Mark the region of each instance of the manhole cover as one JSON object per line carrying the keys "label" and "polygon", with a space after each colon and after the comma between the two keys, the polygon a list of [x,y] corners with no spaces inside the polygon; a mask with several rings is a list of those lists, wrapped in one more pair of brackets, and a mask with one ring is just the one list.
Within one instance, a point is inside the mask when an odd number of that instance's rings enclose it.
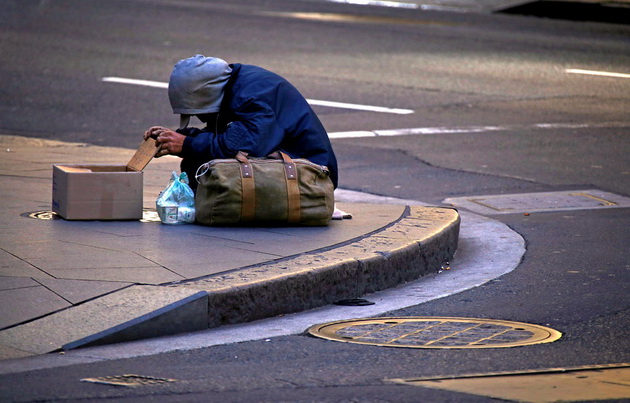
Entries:
{"label": "manhole cover", "polygon": [[175,382],[176,380],[172,379],[149,377],[151,376],[146,376],[130,374],[126,374],[124,375],[110,376],[80,379],[83,382],[95,383],[118,386],[143,386],[161,384],[169,382]]}
{"label": "manhole cover", "polygon": [[51,220],[62,219],[57,214],[51,211],[37,211],[39,212],[34,212],[26,213],[22,214],[22,216],[30,218],[38,219],[43,220]]}
{"label": "manhole cover", "polygon": [[553,329],[537,325],[509,321],[469,318],[429,317],[392,317],[388,318],[375,318],[339,321],[312,326],[308,331],[311,335],[331,340],[363,344],[395,347],[444,349],[453,348],[489,348],[510,347],[552,342],[557,340],[561,337],[561,333]]}
{"label": "manhole cover", "polygon": [[630,198],[607,192],[592,189],[585,190],[550,192],[517,194],[491,195],[445,199],[443,202],[454,206],[466,208],[472,211],[487,215],[535,212],[545,212],[579,210],[617,208],[630,207]]}

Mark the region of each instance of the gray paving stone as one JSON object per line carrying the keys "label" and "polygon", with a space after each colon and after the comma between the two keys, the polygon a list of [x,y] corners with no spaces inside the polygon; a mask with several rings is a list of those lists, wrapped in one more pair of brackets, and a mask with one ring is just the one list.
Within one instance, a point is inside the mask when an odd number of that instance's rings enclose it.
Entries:
{"label": "gray paving stone", "polygon": [[161,336],[177,333],[201,330],[205,328],[208,308],[206,293],[193,290],[146,286],[134,286],[120,291],[56,313],[35,321],[0,332],[0,345],[10,349],[36,354],[42,354],[62,349],[70,349],[90,345],[119,342]]}
{"label": "gray paving stone", "polygon": [[96,253],[101,252],[102,257],[102,248],[95,248],[88,245],[81,245],[63,240],[63,233],[58,235],[52,234],[45,236],[41,239],[12,240],[8,241],[4,244],[3,248],[12,254],[23,259],[48,259],[58,257],[63,257],[80,256],[87,252],[90,253]]}
{"label": "gray paving stone", "polygon": [[159,284],[183,280],[183,277],[165,268],[158,266],[152,266],[150,267],[121,267],[99,268],[58,268],[49,270],[56,278],[63,279],[89,280],[98,281],[105,281],[126,283],[149,284]]}
{"label": "gray paving stone", "polygon": [[132,285],[132,283],[99,281],[93,281],[57,279],[38,279],[38,282],[59,296],[73,304],[77,304],[123,288]]}
{"label": "gray paving stone", "polygon": [[23,258],[26,262],[45,271],[50,273],[52,269],[92,268],[116,268],[143,267],[158,266],[158,265],[132,252],[127,252],[101,249],[89,247],[77,246],[73,254],[56,253],[47,257]]}
{"label": "gray paving stone", "polygon": [[14,277],[51,278],[49,274],[39,269],[8,252],[0,248],[0,276]]}
{"label": "gray paving stone", "polygon": [[36,287],[41,285],[34,280],[30,278],[12,277],[0,277],[0,291],[4,290],[21,289],[19,288]]}
{"label": "gray paving stone", "polygon": [[70,306],[70,303],[49,290],[42,286],[0,291],[0,328],[4,328],[42,316]]}
{"label": "gray paving stone", "polygon": [[[229,263],[232,259],[236,265],[245,259],[246,261],[253,260],[274,258],[274,255],[270,253],[259,252],[253,253],[253,257],[245,256],[249,250],[245,248],[246,244],[240,242],[228,241],[220,239],[200,238],[197,237],[186,244],[182,244],[178,241],[161,247],[154,246],[154,249],[142,251],[138,251],[137,253],[149,260],[169,268],[181,265],[191,265],[196,264],[202,266],[208,266],[209,270],[215,270],[224,266],[224,263]],[[260,255],[257,259],[256,255]]]}

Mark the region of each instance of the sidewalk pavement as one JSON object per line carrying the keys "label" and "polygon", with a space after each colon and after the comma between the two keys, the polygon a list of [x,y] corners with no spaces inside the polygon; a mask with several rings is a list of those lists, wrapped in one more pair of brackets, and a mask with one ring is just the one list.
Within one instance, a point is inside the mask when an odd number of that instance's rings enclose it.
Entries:
{"label": "sidewalk pavement", "polygon": [[449,208],[338,202],[340,208],[353,214],[353,220],[333,221],[329,227],[218,228],[195,225],[165,225],[156,220],[155,199],[168,182],[172,170],[178,171],[179,159],[172,157],[156,158],[144,169],[144,197],[145,219],[138,221],[68,221],[51,216],[52,164],[73,163],[126,164],[135,150],[0,135],[0,292],[0,360],[18,358],[87,346],[169,335],[301,311],[389,288],[439,270],[444,262],[450,261],[457,247],[460,217],[457,212]]}

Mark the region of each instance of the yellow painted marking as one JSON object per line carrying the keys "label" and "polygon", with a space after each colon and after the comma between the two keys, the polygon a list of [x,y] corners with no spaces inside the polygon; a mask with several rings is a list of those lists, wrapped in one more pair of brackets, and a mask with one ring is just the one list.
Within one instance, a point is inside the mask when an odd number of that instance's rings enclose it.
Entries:
{"label": "yellow painted marking", "polygon": [[630,399],[630,363],[617,364],[571,368],[557,368],[507,373],[476,374],[459,376],[409,379],[389,379],[390,382],[477,395],[500,399],[532,403],[541,403],[561,401],[569,402],[574,401],[589,401],[613,399]]}

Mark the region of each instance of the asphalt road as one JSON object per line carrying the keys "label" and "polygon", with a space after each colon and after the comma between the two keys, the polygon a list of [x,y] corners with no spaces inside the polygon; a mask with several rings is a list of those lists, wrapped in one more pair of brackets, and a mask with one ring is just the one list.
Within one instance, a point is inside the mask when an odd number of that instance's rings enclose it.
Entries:
{"label": "asphalt road", "polygon": [[[500,15],[354,6],[317,1],[201,1],[149,0],[93,2],[88,1],[5,1],[0,20],[1,55],[0,133],[135,148],[145,127],[155,124],[176,126],[164,88],[104,82],[106,76],[165,82],[175,61],[197,53],[219,56],[229,61],[262,65],[289,78],[308,99],[414,110],[411,115],[314,106],[330,133],[398,130],[395,136],[348,137],[340,134],[333,142],[341,167],[341,188],[438,204],[450,197],[587,189],[598,189],[630,197],[630,78],[630,28],[626,25],[563,21]],[[517,270],[477,288],[391,313],[404,316],[430,315],[493,318],[547,325],[564,333],[558,342],[536,346],[477,350],[424,350],[383,348],[325,341],[304,335],[286,336],[188,351],[48,369],[0,376],[0,395],[6,401],[125,399],[129,401],[359,401],[364,402],[491,401],[480,396],[387,383],[384,379],[619,363],[629,362],[630,218],[628,208],[492,215],[526,238],[527,252]],[[134,373],[178,379],[175,383],[134,389],[82,383],[79,378]],[[606,72],[606,76],[575,70]]]}

